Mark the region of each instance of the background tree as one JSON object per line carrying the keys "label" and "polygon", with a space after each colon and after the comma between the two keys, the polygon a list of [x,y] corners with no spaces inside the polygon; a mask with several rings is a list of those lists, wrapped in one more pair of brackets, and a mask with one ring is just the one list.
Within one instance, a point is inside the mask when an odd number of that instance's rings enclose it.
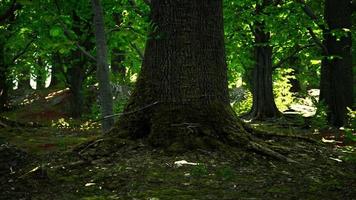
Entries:
{"label": "background tree", "polygon": [[351,35],[352,19],[352,8],[351,1],[345,0],[335,1],[337,0],[326,0],[325,3],[324,14],[327,26],[327,29],[324,30],[324,40],[323,44],[327,51],[322,63],[320,89],[320,100],[325,102],[328,109],[327,113],[331,125],[339,127],[344,125],[346,122],[347,107],[352,107],[353,103],[353,82],[352,55],[351,51],[352,43]]}
{"label": "background tree", "polygon": [[15,60],[17,56],[13,58],[9,56],[6,47],[6,42],[7,38],[11,36],[13,27],[16,19],[16,11],[22,6],[15,1],[8,2],[10,1],[5,1],[3,5],[5,5],[5,11],[1,11],[0,16],[0,30],[0,113],[6,110],[8,106],[9,96],[9,92],[11,89],[11,80],[9,76],[10,71],[9,70],[10,66]]}
{"label": "background tree", "polygon": [[[255,65],[253,69],[252,78],[253,103],[250,115],[253,119],[260,119],[278,117],[280,113],[277,108],[274,100],[272,80],[273,66],[272,59],[273,49],[270,45],[270,32],[266,31],[266,27],[263,17],[254,23],[253,27],[253,31],[255,43],[254,51]],[[256,15],[266,15],[265,10],[267,6],[274,5],[272,0],[263,0],[261,4],[256,4]]]}
{"label": "background tree", "polygon": [[111,91],[109,75],[109,70],[107,54],[107,47],[105,33],[104,22],[104,18],[100,0],[92,0],[92,8],[94,15],[94,21],[96,42],[97,58],[97,75],[99,82],[99,95],[101,107],[101,113],[104,118],[102,122],[102,128],[104,132],[108,131],[113,125],[114,121],[112,117],[113,113],[113,101],[112,103],[113,97]]}

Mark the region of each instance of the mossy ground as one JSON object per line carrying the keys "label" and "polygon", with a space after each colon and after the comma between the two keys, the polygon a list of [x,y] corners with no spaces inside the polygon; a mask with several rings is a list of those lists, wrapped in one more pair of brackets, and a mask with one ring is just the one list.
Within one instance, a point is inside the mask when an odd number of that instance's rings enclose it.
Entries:
{"label": "mossy ground", "polygon": [[[90,161],[84,163],[74,150],[81,142],[94,139],[97,134],[89,134],[70,131],[66,132],[62,130],[62,136],[57,135],[59,130],[43,128],[18,130],[1,129],[1,135],[4,141],[8,141],[29,153],[31,157],[27,164],[18,168],[13,172],[9,171],[2,175],[1,182],[5,184],[2,188],[0,199],[166,199],[330,199],[353,199],[356,195],[356,171],[355,163],[342,159],[352,154],[334,151],[324,145],[286,138],[269,138],[269,142],[288,148],[288,155],[300,164],[291,164],[266,157],[250,152],[235,150],[235,154],[228,155],[221,152],[211,152],[203,150],[197,150],[180,154],[170,154],[159,149],[154,149],[142,141],[117,141],[122,145],[113,153],[100,157],[90,158],[90,155],[85,155]],[[177,166],[173,162],[183,160],[200,164]],[[63,145],[63,138],[67,138],[69,142]],[[34,172],[29,172],[36,167],[40,168]],[[42,139],[46,134],[47,140]],[[100,145],[92,148],[97,149]]]}
{"label": "mossy ground", "polygon": [[[198,149],[181,153],[167,152],[161,149],[152,147],[147,141],[118,139],[105,142],[97,130],[80,130],[80,128],[30,127],[14,127],[0,128],[0,140],[2,151],[6,144],[12,152],[27,152],[27,157],[22,153],[13,158],[0,156],[5,162],[0,164],[0,199],[71,200],[131,199],[144,200],[148,199],[152,200],[231,199],[356,199],[356,158],[354,143],[343,146],[338,143],[330,143],[326,145],[320,142],[321,136],[316,137],[313,130],[302,128],[291,121],[272,122],[274,123],[252,124],[256,128],[272,134],[259,137],[277,151],[295,160],[299,164],[293,164],[237,148],[231,148],[230,153],[203,149]],[[311,137],[319,141],[317,143],[297,138],[274,136],[273,133]],[[183,160],[198,164],[194,165],[185,164],[179,167],[173,163]],[[21,116],[17,113],[8,113],[12,116]],[[115,148],[108,144],[116,144]]]}

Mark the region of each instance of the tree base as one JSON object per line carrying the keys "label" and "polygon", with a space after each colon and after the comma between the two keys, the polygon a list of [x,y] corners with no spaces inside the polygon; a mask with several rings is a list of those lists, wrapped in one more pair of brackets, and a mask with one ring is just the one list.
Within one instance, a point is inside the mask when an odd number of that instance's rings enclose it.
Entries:
{"label": "tree base", "polygon": [[250,134],[242,127],[241,123],[235,115],[231,108],[220,103],[197,105],[192,104],[186,105],[158,104],[149,109],[130,114],[122,117],[116,127],[110,132],[133,139],[146,138],[151,145],[157,147],[161,147],[169,149],[214,149],[221,145],[219,143],[228,143],[233,139],[235,144],[241,146],[246,146],[250,138]]}
{"label": "tree base", "polygon": [[232,109],[228,106],[218,103],[213,104],[197,105],[176,105],[158,104],[148,109],[125,115],[121,118],[116,127],[109,132],[108,137],[115,138],[120,138],[133,140],[144,139],[151,146],[157,148],[161,148],[169,152],[175,152],[179,153],[187,151],[192,151],[200,149],[211,151],[222,150],[227,152],[231,152],[231,147],[243,149],[247,151],[252,151],[290,162],[295,162],[270,148],[267,144],[253,136],[253,129],[245,127],[243,122],[238,119]]}

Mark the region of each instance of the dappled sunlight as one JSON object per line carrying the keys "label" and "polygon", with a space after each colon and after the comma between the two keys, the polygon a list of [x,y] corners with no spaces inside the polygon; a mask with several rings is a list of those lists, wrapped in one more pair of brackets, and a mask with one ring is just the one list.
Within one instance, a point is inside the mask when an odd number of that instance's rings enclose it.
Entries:
{"label": "dappled sunlight", "polygon": [[45,98],[47,100],[49,100],[55,97],[65,93],[69,91],[69,88],[65,88],[65,89],[60,90],[49,93],[47,95]]}
{"label": "dappled sunlight", "polygon": [[86,131],[98,129],[100,127],[100,123],[96,120],[79,121],[72,118],[60,118],[57,120],[52,120],[51,126],[55,128],[62,129],[72,130],[75,131],[75,130],[82,131]]}

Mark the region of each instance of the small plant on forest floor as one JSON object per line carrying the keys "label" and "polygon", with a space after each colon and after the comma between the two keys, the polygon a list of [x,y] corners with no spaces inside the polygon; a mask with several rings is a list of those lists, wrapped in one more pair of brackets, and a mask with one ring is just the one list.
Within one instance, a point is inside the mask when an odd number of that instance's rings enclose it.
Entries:
{"label": "small plant on forest floor", "polygon": [[220,178],[225,181],[228,181],[234,178],[235,176],[234,171],[231,167],[227,166],[223,166],[225,167],[218,168],[216,174],[216,176]]}
{"label": "small plant on forest floor", "polygon": [[316,100],[318,99],[312,98],[313,105],[316,107],[316,112],[311,121],[311,127],[314,129],[318,129],[318,130],[327,128],[327,122],[328,124],[327,117],[327,108],[323,101],[322,103]]}
{"label": "small plant on forest floor", "polygon": [[356,109],[354,112],[352,109],[348,108],[347,107],[348,111],[348,123],[346,127],[344,128],[346,136],[346,139],[350,141],[356,142]]}
{"label": "small plant on forest floor", "polygon": [[206,165],[202,164],[198,164],[198,165],[192,167],[191,171],[190,172],[190,173],[193,177],[200,178],[208,175],[209,174]]}

